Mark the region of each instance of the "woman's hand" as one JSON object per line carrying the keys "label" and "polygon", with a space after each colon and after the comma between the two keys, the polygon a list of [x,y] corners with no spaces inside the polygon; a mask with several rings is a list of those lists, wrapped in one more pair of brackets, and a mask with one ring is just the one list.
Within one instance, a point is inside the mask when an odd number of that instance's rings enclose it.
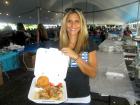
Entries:
{"label": "woman's hand", "polygon": [[62,48],[61,51],[66,55],[75,60],[80,56],[76,53],[76,52],[69,48]]}

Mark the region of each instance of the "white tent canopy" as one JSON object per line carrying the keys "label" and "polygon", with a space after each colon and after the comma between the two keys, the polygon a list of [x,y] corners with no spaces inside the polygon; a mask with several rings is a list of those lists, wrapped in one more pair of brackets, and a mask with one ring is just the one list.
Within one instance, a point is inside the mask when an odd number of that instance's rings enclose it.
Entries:
{"label": "white tent canopy", "polygon": [[[63,11],[64,12],[66,8],[80,8],[84,13],[88,24],[122,24],[135,21],[140,17],[136,15],[138,14],[138,8],[139,0],[4,0],[0,0],[0,21],[3,22],[11,22],[18,23],[16,22],[31,23],[38,23],[38,22],[46,24],[59,24],[63,15]],[[9,1],[9,4],[6,5],[4,2],[6,1]]]}

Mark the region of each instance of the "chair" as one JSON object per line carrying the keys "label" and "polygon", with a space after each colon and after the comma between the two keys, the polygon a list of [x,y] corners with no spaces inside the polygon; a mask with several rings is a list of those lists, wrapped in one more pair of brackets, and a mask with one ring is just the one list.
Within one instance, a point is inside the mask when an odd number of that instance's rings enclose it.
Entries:
{"label": "chair", "polygon": [[35,66],[35,60],[36,56],[35,53],[31,52],[24,52],[22,56],[22,60],[23,64],[26,69],[26,70],[33,71]]}

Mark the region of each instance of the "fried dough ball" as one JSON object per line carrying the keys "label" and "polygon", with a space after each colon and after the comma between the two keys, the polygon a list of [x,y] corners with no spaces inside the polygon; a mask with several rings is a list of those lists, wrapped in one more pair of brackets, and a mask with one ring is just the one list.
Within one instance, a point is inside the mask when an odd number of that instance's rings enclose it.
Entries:
{"label": "fried dough ball", "polygon": [[47,76],[40,76],[37,80],[36,86],[38,87],[45,88],[49,86],[49,80]]}

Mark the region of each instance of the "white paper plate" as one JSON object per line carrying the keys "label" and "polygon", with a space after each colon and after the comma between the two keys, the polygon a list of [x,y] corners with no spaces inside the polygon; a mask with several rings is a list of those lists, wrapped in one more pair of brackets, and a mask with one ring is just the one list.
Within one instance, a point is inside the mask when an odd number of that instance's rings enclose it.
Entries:
{"label": "white paper plate", "polygon": [[45,103],[54,104],[58,104],[63,102],[67,100],[67,96],[66,85],[65,81],[62,81],[63,90],[61,91],[63,91],[63,95],[62,99],[58,100],[54,100],[50,99],[46,100],[48,99],[37,99],[36,100],[35,95],[38,90],[39,89],[35,86],[36,80],[36,78],[33,78],[30,88],[28,96],[28,99],[36,103],[43,103],[41,104]]}

